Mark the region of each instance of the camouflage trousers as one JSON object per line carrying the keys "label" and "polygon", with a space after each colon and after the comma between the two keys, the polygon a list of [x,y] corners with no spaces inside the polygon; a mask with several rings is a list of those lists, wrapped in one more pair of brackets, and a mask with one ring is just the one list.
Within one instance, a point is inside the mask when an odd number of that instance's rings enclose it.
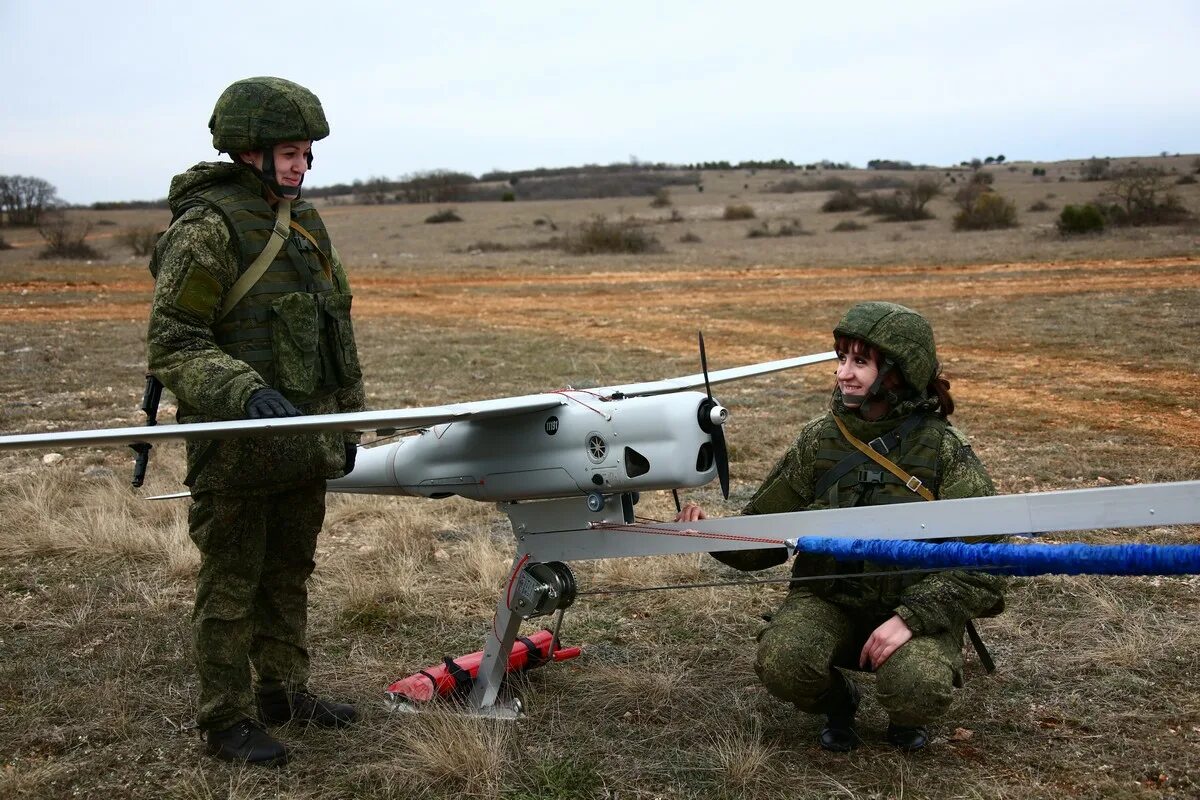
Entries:
{"label": "camouflage trousers", "polygon": [[[825,715],[837,709],[846,698],[848,680],[838,669],[857,670],[861,649],[874,629],[891,615],[870,615],[830,603],[803,590],[793,591],[760,635],[755,671],[770,694],[795,704],[801,711]],[[951,704],[953,686],[962,686],[962,631],[931,636],[915,636],[895,651],[876,672],[878,699],[893,723],[906,726],[924,725],[939,718]]]}
{"label": "camouflage trousers", "polygon": [[307,581],[315,566],[313,559],[325,512],[325,482],[321,480],[272,494],[230,495],[207,492],[196,495],[189,513],[189,534],[201,553],[192,626],[195,659],[199,675],[200,703],[196,722],[202,730],[221,730],[244,718],[256,718],[250,665],[257,671],[259,689],[304,688],[310,667],[306,643]]}

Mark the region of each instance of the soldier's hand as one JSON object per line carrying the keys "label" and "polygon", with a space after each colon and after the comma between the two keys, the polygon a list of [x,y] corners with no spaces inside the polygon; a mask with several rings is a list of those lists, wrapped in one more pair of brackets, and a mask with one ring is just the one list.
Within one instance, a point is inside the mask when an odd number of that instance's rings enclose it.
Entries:
{"label": "soldier's hand", "polygon": [[253,419],[299,416],[303,414],[278,391],[270,387],[256,390],[248,400],[246,406],[247,417]]}
{"label": "soldier's hand", "polygon": [[693,503],[687,503],[677,515],[674,522],[691,522],[707,518],[706,514],[701,507]]}
{"label": "soldier's hand", "polygon": [[356,457],[357,445],[353,443],[347,442],[344,443],[345,451],[345,457],[344,474],[350,474],[354,468]]}
{"label": "soldier's hand", "polygon": [[894,615],[874,630],[862,649],[860,656],[860,668],[876,670],[883,665],[892,654],[904,644],[912,638],[912,631],[899,615]]}

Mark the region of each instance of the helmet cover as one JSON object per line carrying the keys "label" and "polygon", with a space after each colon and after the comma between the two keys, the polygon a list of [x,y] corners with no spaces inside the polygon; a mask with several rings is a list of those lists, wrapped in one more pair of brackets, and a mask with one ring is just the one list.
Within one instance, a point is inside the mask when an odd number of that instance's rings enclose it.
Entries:
{"label": "helmet cover", "polygon": [[329,126],[319,99],[307,88],[282,78],[264,76],[240,80],[227,87],[217,101],[209,123],[214,148],[221,152],[233,154],[269,149],[280,142],[323,139],[330,134]]}
{"label": "helmet cover", "polygon": [[907,383],[919,392],[923,392],[940,370],[931,326],[922,315],[904,306],[889,302],[871,301],[857,304],[847,311],[834,329],[834,338],[844,336],[858,339],[876,348],[899,368]]}

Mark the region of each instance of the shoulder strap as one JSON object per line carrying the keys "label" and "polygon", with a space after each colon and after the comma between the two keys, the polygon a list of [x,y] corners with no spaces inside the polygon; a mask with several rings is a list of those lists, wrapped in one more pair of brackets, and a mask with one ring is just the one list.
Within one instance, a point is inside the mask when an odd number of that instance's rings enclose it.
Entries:
{"label": "shoulder strap", "polygon": [[[814,496],[820,498],[834,485],[854,469],[870,459],[862,452],[854,452],[844,457],[822,475],[814,488]],[[913,414],[906,418],[892,431],[869,442],[869,446],[878,453],[885,454],[897,448],[903,439],[917,427],[926,416],[919,414]]]}
{"label": "shoulder strap", "polygon": [[267,245],[230,289],[219,313],[217,320],[223,319],[258,281],[275,258],[289,236],[291,204],[291,200],[283,199],[279,201],[275,225]]}
{"label": "shoulder strap", "polygon": [[901,480],[909,490],[918,494],[925,499],[931,501],[935,499],[931,491],[923,485],[920,479],[911,475],[853,435],[835,414],[833,419],[844,437],[858,450]]}
{"label": "shoulder strap", "polygon": [[311,243],[317,253],[327,277],[332,278],[332,263],[330,258],[322,249],[313,235],[297,222],[293,220],[290,223],[290,228],[298,233]]}

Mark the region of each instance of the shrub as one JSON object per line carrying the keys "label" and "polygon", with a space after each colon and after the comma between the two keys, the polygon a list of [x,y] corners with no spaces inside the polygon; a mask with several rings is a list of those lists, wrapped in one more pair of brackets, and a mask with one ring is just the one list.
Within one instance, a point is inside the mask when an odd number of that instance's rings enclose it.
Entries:
{"label": "shrub", "polygon": [[821,205],[821,212],[841,212],[858,210],[863,207],[864,202],[853,188],[845,188],[834,193]]}
{"label": "shrub", "polygon": [[643,253],[662,252],[662,247],[658,238],[634,223],[627,221],[609,222],[602,217],[595,217],[589,222],[583,224],[561,239],[560,246],[566,251],[575,255],[606,253]]}
{"label": "shrub", "polygon": [[0,250],[5,250],[14,249],[13,245],[7,242],[3,235],[0,235]]}
{"label": "shrub", "polygon": [[690,231],[680,237],[678,241],[682,243],[698,243],[702,241],[701,237]]}
{"label": "shrub", "polygon": [[501,202],[515,202],[516,198],[515,193],[511,191],[505,191],[501,196]]}
{"label": "shrub", "polygon": [[1041,167],[1034,167],[1031,171],[1032,176],[1046,176],[1046,169]]}
{"label": "shrub", "polygon": [[753,207],[747,204],[730,204],[725,207],[723,215],[723,220],[730,221],[752,219],[757,217]]}
{"label": "shrub", "polygon": [[1064,207],[1057,222],[1057,227],[1060,233],[1064,235],[1082,234],[1102,231],[1105,226],[1105,218],[1103,213],[1096,205],[1089,203],[1080,206],[1068,205]]}
{"label": "shrub", "polygon": [[1052,206],[1044,200],[1037,200],[1029,206],[1028,211],[1033,212],[1044,212],[1053,210]]}
{"label": "shrub", "polygon": [[1009,228],[1017,225],[1017,217],[1015,204],[994,192],[989,191],[977,194],[974,199],[955,216],[953,222],[955,230],[987,230]]}
{"label": "shrub", "polygon": [[1197,179],[1192,175],[1186,174],[1177,178],[1176,182],[1175,180],[1176,185],[1186,185],[1193,184],[1197,183]]}
{"label": "shrub", "polygon": [[834,176],[828,176],[820,179],[813,184],[814,190],[821,191],[832,191],[853,190],[857,187],[854,182],[845,178]]}
{"label": "shrub", "polygon": [[812,235],[803,229],[802,224],[797,218],[792,220],[780,223],[776,229],[772,230],[768,222],[764,220],[759,227],[748,229],[747,238],[772,238],[789,237],[805,235]]}
{"label": "shrub", "polygon": [[92,228],[91,223],[72,224],[63,219],[59,219],[38,228],[39,233],[47,243],[47,247],[39,254],[40,258],[47,259],[51,258],[88,259],[94,260],[103,258],[102,254],[85,241]]}
{"label": "shrub", "polygon": [[796,193],[803,192],[852,190],[857,186],[854,182],[845,178],[834,176],[830,176],[815,180],[788,179],[767,184],[762,191],[766,193]]}
{"label": "shrub", "polygon": [[159,237],[160,233],[154,226],[139,226],[122,231],[118,237],[118,241],[131,249],[133,255],[141,257],[150,255],[153,251]]}
{"label": "shrub", "polygon": [[462,222],[463,220],[452,207],[447,209],[442,209],[431,215],[424,220],[427,224],[436,224],[456,222]]}
{"label": "shrub", "polygon": [[653,208],[661,208],[670,207],[672,203],[669,190],[664,187],[655,190],[650,206]]}
{"label": "shrub", "polygon": [[908,187],[908,182],[901,178],[895,176],[879,175],[873,175],[866,178],[861,184],[861,188],[867,190],[890,189],[903,189]]}
{"label": "shrub", "polygon": [[839,221],[831,230],[834,232],[849,232],[865,230],[868,226],[853,219]]}
{"label": "shrub", "polygon": [[989,186],[993,184],[995,179],[994,174],[988,171],[981,170],[973,173],[971,177],[970,183]]}

